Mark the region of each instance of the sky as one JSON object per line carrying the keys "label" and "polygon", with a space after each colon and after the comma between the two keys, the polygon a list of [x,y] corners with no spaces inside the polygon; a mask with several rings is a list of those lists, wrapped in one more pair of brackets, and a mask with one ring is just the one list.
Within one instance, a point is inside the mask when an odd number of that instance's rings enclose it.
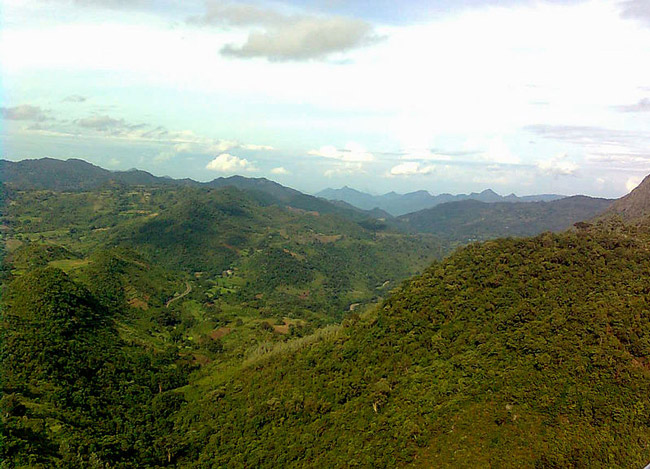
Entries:
{"label": "sky", "polygon": [[618,197],[632,190],[650,170],[650,0],[401,0],[310,0],[258,1],[184,0],[0,0],[0,157],[12,160],[43,157],[80,158],[112,170],[143,169],[156,175],[205,181],[234,174],[268,178],[309,193],[345,185],[371,193],[415,191],[465,193],[490,188],[502,194],[552,193]]}

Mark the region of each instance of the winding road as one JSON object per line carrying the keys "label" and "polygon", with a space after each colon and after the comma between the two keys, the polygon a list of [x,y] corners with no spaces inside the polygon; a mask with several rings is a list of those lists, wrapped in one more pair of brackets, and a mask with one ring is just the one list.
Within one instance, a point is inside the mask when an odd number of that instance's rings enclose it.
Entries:
{"label": "winding road", "polygon": [[169,307],[171,303],[182,298],[191,292],[192,288],[190,283],[186,281],[186,290],[181,294],[172,298],[173,299],[168,300],[165,307]]}

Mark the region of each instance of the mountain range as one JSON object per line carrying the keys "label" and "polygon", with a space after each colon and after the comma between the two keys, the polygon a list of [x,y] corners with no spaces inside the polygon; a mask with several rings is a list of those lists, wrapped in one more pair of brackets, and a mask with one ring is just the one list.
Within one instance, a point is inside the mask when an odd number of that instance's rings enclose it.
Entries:
{"label": "mountain range", "polygon": [[319,192],[315,195],[330,200],[339,200],[365,210],[370,210],[378,208],[387,212],[394,216],[398,216],[417,211],[434,207],[440,204],[464,200],[475,200],[486,203],[505,202],[529,202],[550,201],[560,199],[566,196],[554,194],[544,194],[519,197],[514,194],[501,196],[489,188],[479,193],[462,194],[454,195],[446,193],[438,195],[432,195],[427,191],[421,190],[405,194],[399,194],[395,192],[391,192],[381,195],[371,195],[346,186],[340,189],[333,189],[329,188]]}
{"label": "mountain range", "polygon": [[[611,200],[583,196],[565,197],[554,195],[527,196],[519,198],[513,195],[503,197],[488,189],[480,193],[432,196],[424,190],[402,195],[391,193],[376,197],[347,188],[336,191],[332,190],[324,195],[343,194],[349,201],[329,200],[322,195],[312,196],[264,178],[249,178],[241,176],[220,177],[208,182],[198,182],[191,179],[175,179],[155,176],[145,171],[134,169],[127,171],[110,171],[78,159],[60,160],[44,158],[14,162],[0,160],[0,181],[9,188],[18,190],[89,191],[116,185],[170,188],[179,187],[201,189],[218,189],[233,187],[244,191],[261,206],[277,205],[319,214],[337,215],[361,224],[365,229],[415,233],[429,233],[454,243],[464,243],[474,240],[483,240],[503,236],[530,236],[546,231],[558,232],[571,227],[574,223],[590,219],[603,212],[610,205]],[[378,199],[386,202],[385,208],[395,212],[398,207],[409,212],[396,217],[371,202]],[[412,211],[418,207],[433,204],[433,207]]]}
{"label": "mountain range", "polygon": [[213,188],[234,187],[247,191],[262,204],[277,204],[294,208],[322,213],[338,213],[357,220],[375,218],[379,215],[388,215],[382,212],[367,213],[363,210],[345,203],[332,204],[321,198],[308,195],[265,178],[249,178],[241,176],[220,177],[208,182],[200,182],[189,179],[175,179],[168,177],[159,177],[138,169],[123,171],[110,171],[80,159],[62,160],[51,158],[29,159],[14,162],[0,159],[0,182],[13,189],[21,190],[85,191],[94,190],[112,184],[120,184],[128,186],[172,186]]}

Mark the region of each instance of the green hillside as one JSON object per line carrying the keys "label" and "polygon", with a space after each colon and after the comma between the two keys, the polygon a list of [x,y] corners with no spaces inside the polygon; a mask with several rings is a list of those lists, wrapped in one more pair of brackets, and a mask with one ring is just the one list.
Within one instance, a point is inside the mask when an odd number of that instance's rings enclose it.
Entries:
{"label": "green hillside", "polygon": [[9,229],[7,237],[10,246],[25,245],[9,256],[17,261],[15,268],[25,270],[25,263],[39,263],[38,244],[46,244],[60,254],[48,257],[48,261],[61,260],[61,246],[68,251],[70,259],[87,260],[93,251],[119,245],[131,249],[159,267],[188,275],[207,292],[203,301],[228,303],[273,311],[272,315],[338,319],[351,303],[372,303],[402,280],[422,270],[433,260],[449,251],[451,245],[429,235],[406,235],[369,222],[367,218],[347,218],[336,213],[324,213],[260,202],[259,194],[228,187],[217,189],[113,185],[96,191],[76,192],[28,191],[16,192],[7,207],[4,222]]}
{"label": "green hillside", "polygon": [[502,202],[488,203],[472,200],[444,203],[430,209],[423,210],[398,217],[397,221],[416,232],[433,233],[442,238],[466,242],[512,236],[533,236],[546,231],[558,232],[570,228],[574,223],[590,219],[602,213],[612,204],[612,200],[578,196],[573,196],[551,201],[535,202]]}
{"label": "green hillside", "polygon": [[[91,292],[56,268],[37,268],[13,282],[3,295],[2,342],[0,349],[2,383],[2,433],[0,443],[1,467],[155,467],[166,462],[169,445],[174,439],[171,415],[184,404],[183,395],[173,390],[185,385],[193,365],[172,346],[154,350],[120,338],[116,320],[128,311],[107,300],[106,292]],[[101,291],[109,285],[102,279]]]}
{"label": "green hillside", "polygon": [[647,236],[596,231],[550,235],[522,240],[502,240],[466,247],[403,286],[380,309],[361,318],[346,321],[343,327],[325,330],[306,341],[291,343],[256,359],[234,377],[190,393],[205,396],[180,415],[189,437],[180,466],[228,465],[232,467],[391,467],[406,463],[430,467],[641,467],[650,460],[650,367],[650,307],[646,275],[650,266]]}
{"label": "green hillside", "polygon": [[[649,220],[636,217],[628,227],[616,214],[594,224],[580,223],[568,232],[469,244],[442,260],[468,234],[460,228],[445,240],[429,235],[408,235],[352,211],[302,209],[256,189],[134,185],[112,182],[98,189],[69,192],[2,188],[2,330],[0,376],[2,417],[1,467],[417,467],[642,467],[650,461],[650,300],[647,273],[650,268]],[[541,204],[535,213],[503,212],[505,224],[537,230],[550,221],[562,223],[609,201],[575,198]],[[477,221],[485,236],[495,236],[496,219]],[[643,211],[648,199],[635,196],[635,210]]]}

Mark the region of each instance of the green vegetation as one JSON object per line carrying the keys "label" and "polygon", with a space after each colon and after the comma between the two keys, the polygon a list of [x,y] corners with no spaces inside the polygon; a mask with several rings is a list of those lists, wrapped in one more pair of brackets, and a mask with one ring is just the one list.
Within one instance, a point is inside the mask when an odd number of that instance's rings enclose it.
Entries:
{"label": "green vegetation", "polygon": [[175,447],[174,426],[169,417],[183,405],[184,397],[173,390],[185,384],[191,367],[171,348],[156,351],[130,345],[118,337],[111,312],[112,302],[107,305],[58,269],[38,268],[13,281],[5,295],[2,324],[4,334],[1,351],[2,397],[2,440],[0,448],[3,467],[102,467],[117,465],[125,467],[155,466],[168,460]]}
{"label": "green vegetation", "polygon": [[641,467],[648,462],[650,390],[650,307],[646,277],[650,264],[646,239],[595,231],[557,235],[546,234],[533,239],[497,241],[466,247],[403,286],[378,311],[353,320],[310,341],[259,356],[232,379],[200,392],[206,396],[199,404],[186,407],[179,418],[194,437],[181,463],[191,466],[214,465],[269,467],[288,466],[333,467],[342,466],[383,467],[409,463],[432,467]]}
{"label": "green vegetation", "polygon": [[231,188],[207,189],[175,187],[127,187],[116,185],[98,191],[73,193],[42,191],[15,192],[6,210],[5,222],[11,229],[10,241],[18,244],[8,256],[18,274],[35,265],[52,265],[70,272],[92,264],[92,253],[110,246],[121,246],[133,250],[147,262],[172,272],[183,272],[195,285],[197,294],[208,290],[210,295],[199,300],[239,306],[244,305],[276,314],[338,322],[351,303],[369,303],[378,301],[388,291],[379,287],[387,282],[392,285],[420,271],[449,250],[449,245],[429,235],[406,235],[386,229],[366,228],[364,223],[339,216],[258,203],[258,195]]}
{"label": "green vegetation", "polygon": [[[61,192],[2,188],[2,300],[0,359],[0,467],[392,467],[641,467],[650,461],[650,292],[650,221],[637,217],[633,226],[609,215],[594,225],[579,222],[571,232],[474,243],[440,259],[477,228],[487,238],[498,221],[466,218],[441,240],[430,235],[408,235],[362,213],[292,192],[265,180],[242,181],[251,189],[196,187],[179,184],[138,185],[110,182],[90,191]],[[503,223],[535,230],[559,213],[557,224],[595,208],[590,201],[568,199],[568,210],[546,202],[535,217],[503,211]]]}
{"label": "green vegetation", "polygon": [[270,350],[282,350],[295,340],[307,341],[323,325],[340,322],[353,302],[367,308],[380,301],[396,283],[421,269],[447,249],[432,236],[407,236],[370,223],[356,211],[351,219],[339,215],[336,206],[327,214],[263,202],[259,192],[250,193],[232,188],[138,187],[110,184],[98,190],[70,192],[4,190],[3,221],[3,325],[2,351],[3,467],[153,467],[176,464],[184,453],[187,438],[174,428],[181,407],[200,396],[190,382],[208,386],[231,376]]}
{"label": "green vegetation", "polygon": [[436,207],[401,216],[396,220],[416,232],[434,233],[444,239],[467,242],[478,241],[510,236],[533,236],[546,231],[558,232],[571,228],[574,223],[590,219],[602,213],[612,204],[611,200],[579,196],[575,196],[546,202],[510,202],[487,203],[471,200],[441,204]]}

